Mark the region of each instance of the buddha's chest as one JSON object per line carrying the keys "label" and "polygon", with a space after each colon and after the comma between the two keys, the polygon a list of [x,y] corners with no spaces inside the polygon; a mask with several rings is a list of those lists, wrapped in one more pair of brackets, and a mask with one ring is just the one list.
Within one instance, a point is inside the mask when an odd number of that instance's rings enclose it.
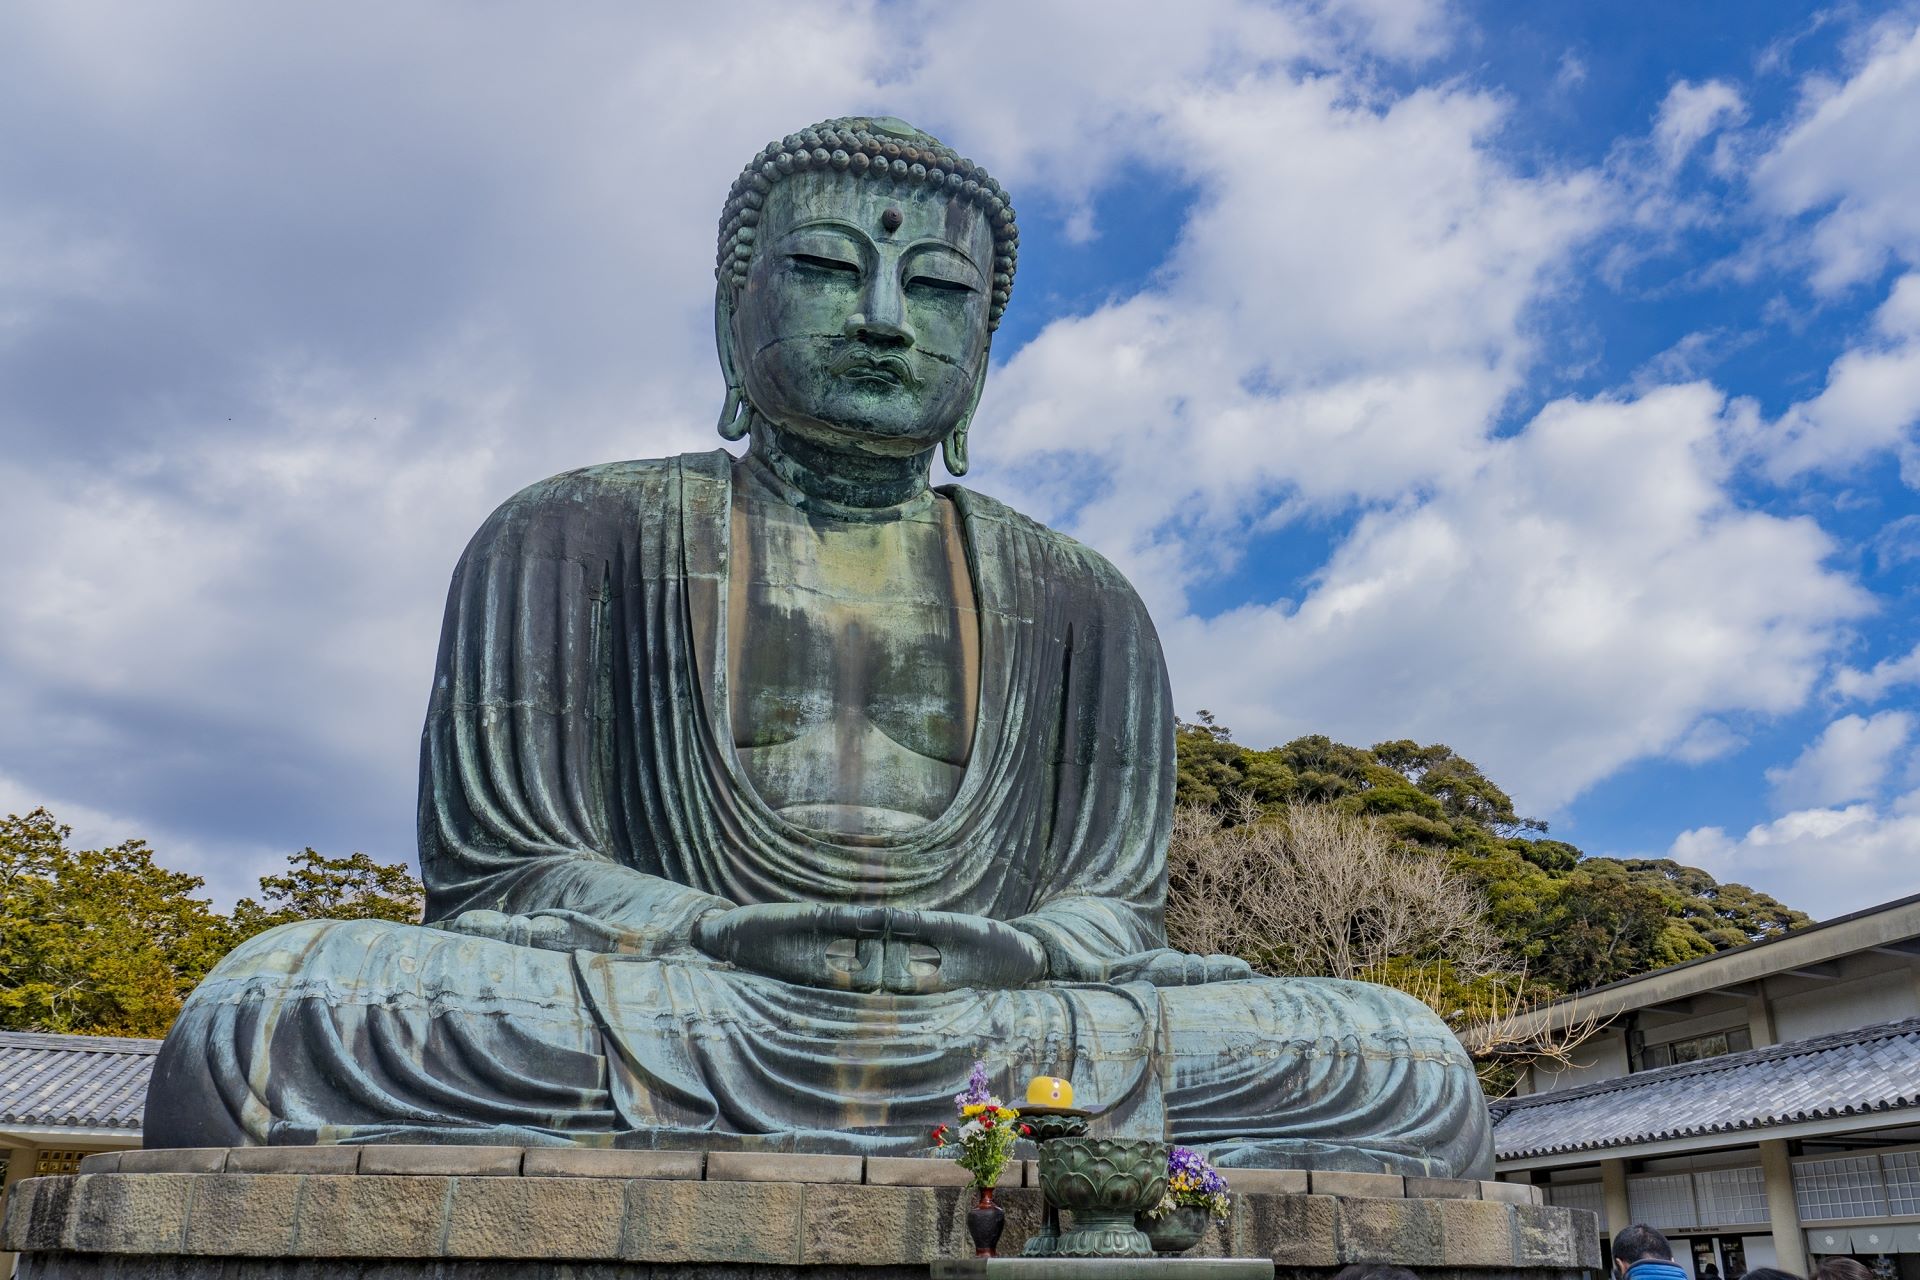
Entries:
{"label": "buddha's chest", "polygon": [[805,824],[846,835],[896,834],[937,815],[952,799],[969,757],[977,683],[977,619],[956,525],[943,500],[920,517],[879,524],[849,524],[810,518],[783,503],[756,503],[750,494],[736,499],[729,587],[728,653],[731,735],[751,781],[767,802]]}

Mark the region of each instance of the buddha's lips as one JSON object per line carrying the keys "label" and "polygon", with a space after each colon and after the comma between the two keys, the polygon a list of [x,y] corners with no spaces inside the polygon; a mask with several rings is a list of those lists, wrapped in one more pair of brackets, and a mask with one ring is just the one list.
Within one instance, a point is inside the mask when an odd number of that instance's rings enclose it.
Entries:
{"label": "buddha's lips", "polygon": [[916,385],[917,380],[909,363],[902,357],[890,354],[877,354],[861,347],[850,347],[837,354],[828,368],[831,374],[860,381],[869,381],[910,388]]}

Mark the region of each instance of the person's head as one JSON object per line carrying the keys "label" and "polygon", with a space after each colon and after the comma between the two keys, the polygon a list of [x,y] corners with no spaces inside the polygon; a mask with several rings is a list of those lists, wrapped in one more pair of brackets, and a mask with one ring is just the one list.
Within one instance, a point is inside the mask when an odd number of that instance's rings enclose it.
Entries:
{"label": "person's head", "polygon": [[1874,1280],[1874,1274],[1870,1268],[1854,1259],[1846,1257],[1834,1257],[1821,1260],[1814,1272],[1814,1280]]}
{"label": "person's head", "polygon": [[1802,1280],[1800,1276],[1775,1268],[1763,1267],[1747,1271],[1743,1280]]}
{"label": "person's head", "polygon": [[1612,1247],[1615,1268],[1622,1273],[1634,1263],[1646,1259],[1672,1260],[1672,1250],[1667,1238],[1657,1230],[1642,1224],[1635,1224],[1624,1229],[1615,1236]]}
{"label": "person's head", "polygon": [[1394,1265],[1377,1264],[1354,1264],[1346,1267],[1336,1274],[1333,1280],[1419,1280],[1412,1271]]}
{"label": "person's head", "polygon": [[1718,1277],[1720,1273],[1717,1264],[1712,1262],[1706,1262],[1701,1270],[1702,1277]]}
{"label": "person's head", "polygon": [[965,470],[965,432],[984,380],[990,337],[1010,296],[1019,235],[1006,193],[979,167],[901,120],[862,117],[831,120],[767,145],[736,180],[722,216],[717,263],[716,334],[729,391],[721,433],[735,439],[762,419],[821,448],[899,457],[918,455],[945,441],[950,469]]}

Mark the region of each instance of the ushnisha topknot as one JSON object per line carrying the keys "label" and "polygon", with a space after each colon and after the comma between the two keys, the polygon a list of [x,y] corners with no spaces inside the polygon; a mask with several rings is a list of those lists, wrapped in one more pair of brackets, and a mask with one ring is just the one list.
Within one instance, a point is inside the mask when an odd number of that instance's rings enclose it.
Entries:
{"label": "ushnisha topknot", "polygon": [[994,248],[988,328],[996,329],[1009,300],[1018,257],[1018,228],[1008,194],[979,166],[905,122],[891,117],[851,117],[828,120],[768,144],[749,162],[732,185],[720,222],[715,275],[724,283],[743,285],[753,253],[759,214],[771,186],[794,173],[820,169],[902,184],[944,186],[950,197],[978,205],[989,216]]}

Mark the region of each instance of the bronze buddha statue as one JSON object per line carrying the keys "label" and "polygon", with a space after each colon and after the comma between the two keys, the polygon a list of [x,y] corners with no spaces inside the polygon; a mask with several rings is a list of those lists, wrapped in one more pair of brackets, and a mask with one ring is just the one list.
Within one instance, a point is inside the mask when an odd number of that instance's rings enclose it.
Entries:
{"label": "bronze buddha statue", "polygon": [[1156,632],[1131,586],[1098,554],[967,488],[928,484],[936,451],[957,476],[1017,260],[1018,230],[1005,193],[977,166],[897,119],[835,119],[767,146],[735,182],[721,225],[715,324],[728,393],[720,430],[749,449],[595,466],[542,481],[507,501],[473,538],[453,576],[423,742],[418,833],[428,924],[307,921],[245,942],[194,993],[159,1056],[146,1117],[149,1146],[408,1141],[659,1146],[741,1145],[886,1154],[919,1150],[978,1058],[1007,1073],[1069,1077],[1117,1132],[1208,1146],[1219,1163],[1487,1176],[1491,1164],[1487,1113],[1470,1061],[1434,1014],[1401,993],[1351,981],[1256,978],[1241,960],[1168,951],[1162,921],[1174,776],[1174,715]]}

